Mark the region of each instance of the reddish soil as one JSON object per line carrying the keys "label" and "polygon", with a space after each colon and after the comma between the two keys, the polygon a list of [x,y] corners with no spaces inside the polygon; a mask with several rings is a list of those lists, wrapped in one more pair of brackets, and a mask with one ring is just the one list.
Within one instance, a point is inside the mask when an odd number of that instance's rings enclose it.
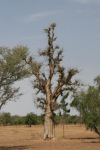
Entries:
{"label": "reddish soil", "polygon": [[55,140],[43,140],[43,133],[44,129],[43,125],[36,125],[38,126],[33,125],[32,127],[24,126],[0,126],[0,150],[100,150],[99,136],[93,131],[87,130],[86,129],[84,125],[83,124],[80,128],[80,125],[65,125],[65,136],[63,139],[63,126],[61,125],[57,125],[55,128],[55,136],[56,136]]}

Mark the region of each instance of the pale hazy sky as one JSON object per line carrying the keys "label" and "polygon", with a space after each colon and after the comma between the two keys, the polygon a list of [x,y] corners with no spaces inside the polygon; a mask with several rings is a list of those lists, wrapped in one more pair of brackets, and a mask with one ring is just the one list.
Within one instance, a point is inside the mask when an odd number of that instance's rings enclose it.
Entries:
{"label": "pale hazy sky", "polygon": [[[47,38],[46,34],[43,29],[48,28],[50,24],[54,22],[58,25],[55,29],[55,36],[57,36],[56,44],[58,44],[64,50],[63,55],[64,56],[62,64],[64,66],[67,68],[74,68],[83,69],[80,74],[75,76],[76,79],[81,79],[84,83],[93,85],[93,79],[98,75],[100,75],[100,0],[49,0],[51,1],[43,0],[2,0],[0,3],[0,46],[6,46],[11,48],[18,45],[16,44],[21,44],[25,46],[27,45],[32,54],[36,56],[38,54],[37,51],[39,48],[42,49],[46,48],[47,44]],[[21,87],[20,91],[26,94],[22,96],[15,102],[8,101],[6,105],[2,107],[1,112],[9,112],[13,115],[17,115],[24,116],[28,113],[32,112],[38,115],[44,112],[34,106],[33,97],[36,97],[35,92],[30,83],[30,79],[25,79],[22,81],[20,81],[15,84],[16,87]],[[71,109],[71,115],[79,114],[74,110],[76,109]],[[61,97],[59,97],[57,102],[60,102]],[[71,102],[70,97],[66,102]],[[37,57],[38,62],[42,58]],[[54,88],[56,84],[54,77]],[[31,77],[32,80],[35,77]]]}

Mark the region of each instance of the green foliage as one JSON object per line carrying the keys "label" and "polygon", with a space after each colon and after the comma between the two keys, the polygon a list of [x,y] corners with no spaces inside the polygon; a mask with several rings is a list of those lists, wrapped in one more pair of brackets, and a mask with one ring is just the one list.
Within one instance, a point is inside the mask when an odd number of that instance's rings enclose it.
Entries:
{"label": "green foliage", "polygon": [[[17,121],[22,119],[18,116],[13,116],[15,117],[12,117],[10,121],[10,125],[18,125],[20,123]],[[12,120],[12,118],[13,118],[13,119]]]}
{"label": "green foliage", "polygon": [[25,125],[25,117],[26,116],[22,117],[22,125]]}
{"label": "green foliage", "polygon": [[54,121],[56,125],[61,123],[61,117],[57,115],[55,115],[54,120]]}
{"label": "green foliage", "polygon": [[37,116],[33,113],[29,113],[31,114],[27,114],[27,116],[25,118],[25,124],[29,125],[31,128],[31,125],[35,125],[37,122]]}
{"label": "green foliage", "polygon": [[69,104],[67,103],[65,103],[65,99],[69,96],[69,92],[66,93],[68,94],[63,95],[63,92],[62,94],[63,98],[61,100],[61,107],[59,108],[63,109],[63,117],[62,115],[61,120],[63,123],[63,138],[64,136],[64,126],[65,118],[66,114],[70,112],[70,109],[68,109],[65,107]]}
{"label": "green foliage", "polygon": [[70,116],[70,117],[66,119],[66,124],[76,124],[77,123],[76,118],[76,116]]}
{"label": "green foliage", "polygon": [[83,125],[82,118],[81,116],[76,116],[75,121],[76,123],[81,124],[82,123]]}
{"label": "green foliage", "polygon": [[37,125],[42,124],[43,124],[41,116],[37,116],[36,123]]}
{"label": "green foliage", "polygon": [[59,115],[61,118],[61,111],[59,111]]}
{"label": "green foliage", "polygon": [[40,119],[42,124],[44,125],[44,120],[45,114],[42,114]]}
{"label": "green foliage", "polygon": [[[65,103],[65,99],[69,96],[69,92],[63,96],[63,98],[61,99],[61,102],[60,102],[61,103],[61,107],[60,108],[63,109],[63,117],[66,116],[66,113],[69,113],[70,112],[70,109],[67,110],[66,106],[68,105],[68,103]],[[59,112],[60,113],[60,112]],[[60,115],[61,115],[61,114]]]}
{"label": "green foliage", "polygon": [[3,124],[4,125],[8,125],[6,124],[10,123],[10,125],[23,125],[27,124],[31,126],[31,125],[35,125],[44,124],[44,118],[45,114],[43,114],[40,116],[38,116],[33,113],[31,113],[23,117],[17,116],[18,115],[12,116],[10,116],[10,113],[3,113],[2,117],[1,115],[0,118],[0,125]]}
{"label": "green foliage", "polygon": [[94,79],[94,81],[96,84],[98,89],[100,90],[100,75],[98,76]]}
{"label": "green foliage", "polygon": [[[33,123],[34,124],[33,122],[32,124],[32,119],[33,121],[35,117],[35,126],[36,125],[44,124],[44,118],[45,114],[41,114],[40,116],[36,116],[35,114],[31,113],[27,115],[27,116],[31,114],[30,121],[31,119],[31,123],[29,124],[30,123],[26,123],[26,116],[22,117],[16,115],[14,116],[10,116],[10,113],[3,113],[2,117],[1,115],[0,118],[0,124],[7,125],[9,122],[11,126],[12,125],[24,125],[28,124],[30,127]],[[65,123],[67,124],[71,124],[75,123],[73,124],[80,123],[82,119],[80,116],[70,116],[69,114],[65,114],[67,115],[62,118],[66,120]],[[61,124],[61,120],[62,116],[57,115],[56,114],[54,118],[54,122],[57,126],[57,124]],[[98,126],[100,129],[99,125]]]}
{"label": "green foliage", "polygon": [[16,118],[16,119],[11,121],[11,123],[10,121],[11,125],[24,125],[25,123],[25,121],[21,118],[20,117]]}
{"label": "green foliage", "polygon": [[22,95],[22,93],[18,94],[17,93],[19,92],[19,88],[12,88],[12,84],[16,81],[18,81],[22,79],[30,76],[30,73],[28,65],[27,68],[24,60],[23,62],[24,59],[25,61],[29,53],[28,50],[29,50],[26,45],[26,47],[20,45],[16,47],[15,47],[11,49],[10,49],[6,47],[0,47],[0,81],[1,79],[0,88],[0,100],[1,104],[0,105],[0,110],[2,106],[6,104],[5,103],[9,100],[11,100],[17,98],[18,100],[18,97]]}
{"label": "green foliage", "polygon": [[67,110],[66,107],[68,104],[69,103],[65,103],[65,99],[69,96],[69,92],[66,94],[65,94],[61,100],[61,109],[63,109],[63,113],[64,111],[63,115],[67,115],[65,114],[70,112],[70,109]]}
{"label": "green foliage", "polygon": [[98,127],[100,124],[100,115],[98,115],[91,113],[93,114],[87,114],[83,117],[87,117],[86,118],[84,121],[84,122],[87,127],[87,129],[91,128],[91,129],[95,127]]}
{"label": "green foliage", "polygon": [[42,124],[44,125],[44,118],[45,114],[41,114],[41,116],[37,116],[36,121],[36,123],[37,125]]}
{"label": "green foliage", "polygon": [[98,92],[99,93],[98,89],[92,86],[89,86],[88,90],[86,91],[88,92],[80,91],[80,92],[73,95],[74,99],[70,105],[70,106],[74,107],[79,111],[81,116],[82,116],[82,121],[86,126],[88,130],[90,128],[93,129],[91,128],[95,129],[95,130],[97,134],[97,127],[99,126],[100,122],[100,108],[99,103],[100,101],[99,96]]}
{"label": "green foliage", "polygon": [[[65,107],[69,104],[67,103],[65,103],[65,99],[69,96],[69,92],[63,96],[63,99],[62,97],[60,104],[61,102],[61,107],[60,107],[63,111],[62,119],[60,119],[64,121],[63,122],[64,124],[65,117],[69,114],[66,114],[70,112],[70,109],[68,109]],[[61,117],[61,112],[59,110],[59,114]]]}
{"label": "green foliage", "polygon": [[10,113],[4,113],[2,117],[2,119],[0,123],[0,124],[7,125],[9,122],[10,124]]}

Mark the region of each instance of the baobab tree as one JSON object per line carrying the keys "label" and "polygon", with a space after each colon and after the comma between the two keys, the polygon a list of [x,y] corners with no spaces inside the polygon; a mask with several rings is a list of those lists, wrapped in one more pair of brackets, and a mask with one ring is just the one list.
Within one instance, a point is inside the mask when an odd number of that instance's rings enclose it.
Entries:
{"label": "baobab tree", "polygon": [[[54,132],[54,111],[60,108],[61,105],[57,103],[57,100],[60,95],[63,96],[63,92],[66,91],[72,91],[74,90],[76,85],[80,85],[80,82],[77,80],[75,80],[75,82],[70,81],[75,74],[79,73],[78,69],[70,69],[66,72],[68,73],[66,77],[65,72],[65,68],[63,67],[61,67],[60,63],[62,60],[62,54],[63,50],[59,50],[56,57],[54,57],[54,53],[59,47],[58,45],[54,47],[54,44],[53,44],[57,37],[54,37],[54,30],[56,26],[56,24],[55,23],[51,24],[49,28],[43,30],[47,33],[48,39],[48,46],[45,50],[41,51],[43,50],[38,50],[39,56],[44,56],[46,59],[47,65],[49,69],[48,72],[49,74],[47,78],[46,76],[46,72],[42,71],[41,73],[40,70],[43,64],[41,63],[38,65],[36,70],[32,69],[35,64],[31,63],[28,64],[31,66],[32,73],[35,75],[36,79],[32,82],[33,89],[34,88],[38,90],[36,94],[37,94],[40,92],[45,95],[45,98],[43,97],[40,98],[38,97],[35,102],[39,102],[39,104],[37,104],[37,106],[43,108],[41,109],[45,111],[44,126],[44,139],[48,139],[47,138],[51,139],[55,137]],[[59,76],[57,81],[57,85],[54,90],[53,92],[52,90],[52,84],[51,82],[53,78],[53,76],[57,74],[58,72]],[[63,87],[64,86],[66,87]]]}

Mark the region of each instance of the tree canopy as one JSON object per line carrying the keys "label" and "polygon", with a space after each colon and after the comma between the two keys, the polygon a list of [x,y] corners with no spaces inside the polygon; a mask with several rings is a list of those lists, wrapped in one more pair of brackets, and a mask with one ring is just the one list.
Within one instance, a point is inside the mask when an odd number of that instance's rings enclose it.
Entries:
{"label": "tree canopy", "polygon": [[[11,49],[3,46],[4,47],[0,47],[0,99],[1,105],[0,103],[0,108],[9,100],[15,99],[22,95],[22,93],[19,93],[19,88],[12,87],[12,86],[15,82],[16,81],[22,80],[22,79],[30,76],[31,74],[30,69],[31,68],[27,65],[29,62],[30,64],[30,56],[28,59],[29,53],[29,49],[25,46],[19,45]],[[26,65],[26,60],[27,62],[27,64]]]}
{"label": "tree canopy", "polygon": [[88,90],[87,91],[83,91],[83,90],[79,92],[73,94],[73,100],[70,105],[71,107],[75,107],[82,117],[84,119],[82,119],[84,124],[86,125],[87,129],[91,128],[91,130],[93,129],[99,136],[100,134],[98,130],[98,126],[100,125],[100,101],[99,92],[98,88],[97,88],[93,86],[89,86]]}

